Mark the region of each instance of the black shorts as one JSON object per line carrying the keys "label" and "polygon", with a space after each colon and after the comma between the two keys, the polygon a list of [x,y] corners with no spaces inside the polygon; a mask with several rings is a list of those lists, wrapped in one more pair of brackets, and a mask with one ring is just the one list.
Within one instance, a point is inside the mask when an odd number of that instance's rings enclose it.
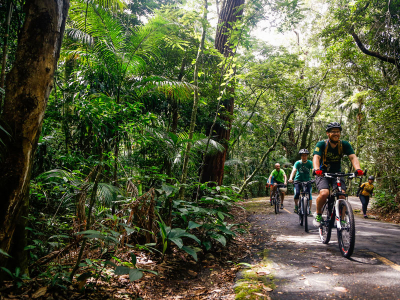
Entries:
{"label": "black shorts", "polygon": [[[317,187],[319,191],[323,189],[329,189],[330,185],[331,187],[332,185],[333,189],[337,188],[336,178],[331,178],[321,177],[317,176],[315,182]],[[340,178],[341,183],[342,191],[345,191],[346,190],[346,186],[345,181],[343,178]]]}

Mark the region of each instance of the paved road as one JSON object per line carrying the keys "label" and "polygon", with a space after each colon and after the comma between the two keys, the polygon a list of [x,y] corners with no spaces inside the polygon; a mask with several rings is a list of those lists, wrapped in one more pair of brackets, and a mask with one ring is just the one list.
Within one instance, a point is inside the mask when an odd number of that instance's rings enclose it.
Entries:
{"label": "paved road", "polygon": [[[260,259],[259,254],[261,250],[268,250],[268,258],[271,262],[271,268],[277,287],[269,295],[273,299],[400,299],[400,226],[381,222],[356,216],[356,244],[354,253],[350,260],[343,258],[338,248],[336,231],[333,230],[331,241],[327,246],[320,242],[317,228],[312,226],[313,217],[309,217],[310,233],[304,232],[304,228],[299,226],[297,215],[293,214],[294,205],[292,196],[285,199],[285,209],[276,216],[270,208],[268,214],[258,214],[257,211],[248,218],[252,225],[252,232],[261,243],[252,245],[252,255],[247,258],[247,262],[255,262]],[[354,209],[360,209],[359,201],[355,197],[351,200]],[[258,202],[262,205],[269,205],[269,200],[262,198],[253,200]],[[315,211],[314,204],[311,211]]]}

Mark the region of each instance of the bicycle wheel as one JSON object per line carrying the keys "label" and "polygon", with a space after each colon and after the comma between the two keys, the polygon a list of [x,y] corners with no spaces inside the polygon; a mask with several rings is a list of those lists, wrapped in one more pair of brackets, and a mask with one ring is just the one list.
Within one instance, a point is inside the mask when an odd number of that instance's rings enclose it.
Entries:
{"label": "bicycle wheel", "polygon": [[339,248],[342,254],[346,258],[350,258],[353,252],[355,244],[355,226],[354,217],[351,205],[346,201],[340,198],[339,207],[339,212],[341,225],[341,229],[337,228],[337,234],[338,238]]}
{"label": "bicycle wheel", "polygon": [[325,244],[328,244],[330,240],[331,236],[331,232],[334,219],[334,215],[332,214],[333,210],[333,205],[328,202],[326,202],[323,207],[322,212],[322,219],[321,224],[319,228],[319,232],[321,241]]}
{"label": "bicycle wheel", "polygon": [[308,197],[304,197],[303,200],[304,198],[304,204],[303,204],[305,209],[304,214],[304,224],[305,232],[308,232],[308,213],[310,209],[309,205],[309,201]]}
{"label": "bicycle wheel", "polygon": [[280,202],[279,193],[276,193],[275,196],[275,214],[278,214],[279,212],[279,208]]}
{"label": "bicycle wheel", "polygon": [[299,218],[299,225],[302,226],[303,226],[304,209],[303,197],[302,196],[299,200],[298,214]]}

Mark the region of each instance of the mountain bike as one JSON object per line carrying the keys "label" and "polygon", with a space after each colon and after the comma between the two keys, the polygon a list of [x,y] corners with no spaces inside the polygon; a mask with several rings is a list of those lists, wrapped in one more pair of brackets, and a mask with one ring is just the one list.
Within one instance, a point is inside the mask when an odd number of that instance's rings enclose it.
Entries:
{"label": "mountain bike", "polygon": [[294,181],[295,184],[300,184],[300,193],[298,209],[299,225],[302,226],[304,225],[305,232],[308,232],[308,219],[307,217],[310,210],[310,206],[309,191],[308,186],[315,182],[315,180],[311,180],[311,181],[304,182],[298,181]]}
{"label": "mountain bike", "polygon": [[271,205],[274,205],[275,213],[275,214],[279,213],[280,205],[280,188],[286,188],[286,185],[282,184],[278,184],[276,190],[275,188],[275,192],[272,195],[271,201]]}
{"label": "mountain bike", "polygon": [[[353,211],[348,199],[348,195],[342,192],[340,178],[345,177],[352,179],[356,177],[354,173],[323,173],[324,177],[336,179],[337,187],[329,195],[326,202],[323,207],[322,212],[322,220],[319,228],[319,232],[321,240],[324,244],[328,244],[330,240],[332,228],[334,227],[336,221],[337,235],[340,252],[346,258],[350,258],[354,250],[355,242],[355,224]],[[343,195],[345,199],[338,198]]]}

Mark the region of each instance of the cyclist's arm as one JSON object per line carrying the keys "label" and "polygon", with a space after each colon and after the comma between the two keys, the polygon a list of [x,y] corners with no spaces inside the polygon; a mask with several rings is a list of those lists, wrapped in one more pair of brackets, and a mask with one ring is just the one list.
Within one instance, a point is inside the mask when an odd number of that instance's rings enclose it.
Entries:
{"label": "cyclist's arm", "polygon": [[285,172],[284,175],[284,184],[287,185],[287,177]]}
{"label": "cyclist's arm", "polygon": [[320,162],[321,156],[317,154],[314,154],[313,159],[313,164],[314,170],[319,170],[320,168]]}
{"label": "cyclist's arm", "polygon": [[348,156],[355,170],[361,169],[359,161],[356,155],[354,154],[352,154]]}
{"label": "cyclist's arm", "polygon": [[272,174],[271,174],[268,179],[268,183],[271,184],[272,184],[271,180],[272,178]]}
{"label": "cyclist's arm", "polygon": [[290,175],[289,182],[293,180],[293,178],[295,175],[297,171],[296,167],[295,169],[294,167]]}

